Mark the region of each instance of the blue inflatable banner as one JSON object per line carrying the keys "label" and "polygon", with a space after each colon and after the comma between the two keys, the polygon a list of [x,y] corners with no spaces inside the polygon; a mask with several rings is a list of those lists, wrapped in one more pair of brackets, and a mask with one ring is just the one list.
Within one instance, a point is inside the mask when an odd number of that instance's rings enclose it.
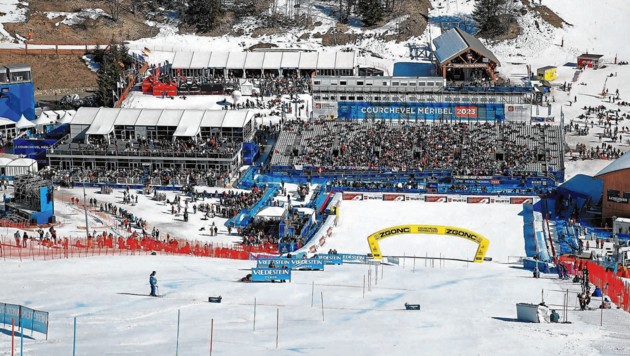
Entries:
{"label": "blue inflatable banner", "polygon": [[278,258],[273,258],[271,259],[261,259],[257,260],[257,268],[270,268],[269,265],[272,263],[276,266],[271,268],[279,268],[283,266],[287,266],[287,268],[291,268],[291,261],[290,259]]}
{"label": "blue inflatable banner", "polygon": [[316,258],[313,258],[309,259],[291,259],[292,263],[291,268],[294,269],[317,270],[324,270],[324,261],[321,259]]}
{"label": "blue inflatable banner", "polygon": [[285,280],[291,281],[291,269],[263,268],[252,268],[252,282],[263,282],[279,280]]}
{"label": "blue inflatable banner", "polygon": [[341,256],[340,255],[330,254],[319,254],[318,253],[317,258],[324,260],[324,263],[328,265],[341,265],[343,264],[343,260]]}
{"label": "blue inflatable banner", "polygon": [[340,255],[344,263],[352,262],[357,263],[366,263],[366,255],[350,254],[338,254],[339,257]]}
{"label": "blue inflatable banner", "polygon": [[468,103],[436,102],[356,102],[340,101],[338,104],[338,119],[391,119],[400,120],[404,119],[433,121],[437,120],[456,121],[505,121],[504,105],[496,103],[490,104]]}

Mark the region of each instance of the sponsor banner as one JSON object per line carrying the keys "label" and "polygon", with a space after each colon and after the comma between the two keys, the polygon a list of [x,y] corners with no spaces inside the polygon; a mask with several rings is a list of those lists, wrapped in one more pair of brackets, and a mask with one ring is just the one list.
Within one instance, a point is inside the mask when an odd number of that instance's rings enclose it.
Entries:
{"label": "sponsor banner", "polygon": [[607,191],[607,201],[610,202],[624,204],[628,204],[630,199],[630,192],[623,192],[623,196],[621,192],[617,190],[609,189]]}
{"label": "sponsor banner", "polygon": [[381,193],[363,193],[363,200],[382,200],[383,198],[383,194]]}
{"label": "sponsor banner", "polygon": [[382,256],[379,244],[380,240],[393,236],[407,234],[421,234],[444,235],[449,235],[459,237],[477,243],[478,247],[473,262],[482,263],[489,246],[489,240],[478,234],[468,230],[449,226],[427,225],[400,225],[378,231],[368,236],[368,243],[374,260],[382,260]]}
{"label": "sponsor banner", "polygon": [[33,313],[32,326],[32,330],[38,332],[47,334],[48,330],[48,322],[49,314],[48,312],[38,311],[34,310]]}
{"label": "sponsor banner", "polygon": [[532,116],[531,118],[531,122],[536,122],[540,123],[541,122],[555,122],[555,117],[540,117]]}
{"label": "sponsor banner", "polygon": [[366,263],[367,258],[366,255],[352,254],[339,254],[336,256],[341,256],[343,263]]}
{"label": "sponsor banner", "polygon": [[504,104],[500,103],[478,104],[468,104],[438,102],[346,102],[342,101],[338,103],[338,118],[343,119],[398,119],[427,120],[445,120],[478,121],[476,120],[502,121],[505,119],[504,108]]}
{"label": "sponsor banner", "polygon": [[330,235],[329,234],[328,232],[327,235],[325,235],[320,238],[318,242],[319,242],[319,246],[322,247],[324,246],[326,241],[326,237]]}
{"label": "sponsor banner", "polygon": [[460,196],[449,196],[447,201],[450,202],[457,202],[466,203],[467,201],[466,197]]}
{"label": "sponsor banner", "polygon": [[[291,268],[291,259],[279,258],[274,258],[272,259],[263,259],[257,260],[257,268],[279,268],[283,266],[287,266],[287,268]],[[271,263],[273,263],[275,267],[270,267]]]}
{"label": "sponsor banner", "polygon": [[33,315],[34,311],[32,309],[25,307],[21,307],[21,317],[20,315],[21,321],[21,326],[22,328],[31,329],[33,328]]}
{"label": "sponsor banner", "polygon": [[298,249],[298,247],[297,243],[279,243],[278,246],[278,253],[283,254],[289,253],[294,251]]}
{"label": "sponsor banner", "polygon": [[425,200],[424,196],[416,193],[412,194],[407,194],[406,196],[406,200],[411,201],[423,201]]}
{"label": "sponsor banner", "polygon": [[404,201],[405,199],[405,195],[403,194],[396,194],[386,193],[384,194],[383,195],[383,200],[386,201]]}
{"label": "sponsor banner", "polygon": [[491,199],[491,203],[506,204],[510,204],[511,202],[510,197],[494,197],[492,198]]}
{"label": "sponsor banner", "polygon": [[13,319],[16,326],[19,326],[20,321],[19,320],[20,311],[20,307],[19,305],[7,304],[3,304],[4,306],[3,317],[4,315],[3,321],[4,319],[3,323],[6,324],[11,325]]}
{"label": "sponsor banner", "polygon": [[479,197],[473,196],[475,197],[467,197],[467,203],[472,204],[489,204],[490,202],[490,197]]}
{"label": "sponsor banner", "polygon": [[252,282],[263,282],[280,280],[286,280],[291,281],[291,269],[263,268],[252,268]]}
{"label": "sponsor banner", "polygon": [[341,256],[340,255],[332,254],[319,254],[318,253],[317,258],[323,260],[325,264],[330,265],[341,265],[343,264],[343,260]]}
{"label": "sponsor banner", "polygon": [[447,197],[443,195],[425,195],[425,201],[428,202],[447,202]]}
{"label": "sponsor banner", "polygon": [[295,269],[314,270],[324,270],[324,260],[317,258],[313,258],[309,259],[296,259],[292,260],[292,262],[291,269]]}
{"label": "sponsor banner", "polygon": [[533,204],[533,198],[529,197],[510,197],[510,204]]}
{"label": "sponsor banner", "polygon": [[363,196],[363,193],[348,193],[344,192],[343,194],[342,192],[342,200],[362,200]]}

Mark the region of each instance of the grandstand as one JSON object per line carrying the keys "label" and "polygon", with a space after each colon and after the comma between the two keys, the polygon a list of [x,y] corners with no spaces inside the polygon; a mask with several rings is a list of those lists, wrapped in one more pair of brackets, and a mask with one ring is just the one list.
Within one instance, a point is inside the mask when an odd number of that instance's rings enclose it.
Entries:
{"label": "grandstand", "polygon": [[52,167],[61,169],[82,168],[103,168],[108,169],[148,167],[152,170],[166,168],[222,169],[233,173],[242,163],[241,151],[243,142],[252,138],[254,131],[254,113],[248,110],[217,110],[213,111],[191,110],[172,110],[89,108],[80,108],[70,123],[70,134],[48,150],[47,156]]}
{"label": "grandstand", "polygon": [[531,118],[532,89],[527,87],[456,86],[448,86],[442,77],[333,77],[319,76],[313,79],[313,114],[315,118],[368,119],[407,119],[430,120],[471,121],[520,121],[529,122]]}
{"label": "grandstand", "polygon": [[314,175],[368,171],[377,173],[394,172],[420,173],[426,170],[448,171],[454,176],[547,176],[562,180],[563,174],[563,139],[558,126],[533,126],[522,123],[478,123],[472,124],[454,123],[434,123],[403,121],[377,121],[327,122],[287,125],[279,135],[270,164],[272,170],[282,172],[300,169]]}

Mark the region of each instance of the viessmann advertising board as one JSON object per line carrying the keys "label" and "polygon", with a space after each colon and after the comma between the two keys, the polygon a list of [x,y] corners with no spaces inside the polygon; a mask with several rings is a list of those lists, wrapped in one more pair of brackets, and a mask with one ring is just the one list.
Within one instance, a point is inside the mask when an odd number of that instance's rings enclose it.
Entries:
{"label": "viessmann advertising board", "polygon": [[446,103],[442,102],[436,103],[402,102],[338,102],[338,118],[343,119],[403,119],[426,120],[460,120],[467,121],[476,120],[505,121],[504,104],[476,104]]}

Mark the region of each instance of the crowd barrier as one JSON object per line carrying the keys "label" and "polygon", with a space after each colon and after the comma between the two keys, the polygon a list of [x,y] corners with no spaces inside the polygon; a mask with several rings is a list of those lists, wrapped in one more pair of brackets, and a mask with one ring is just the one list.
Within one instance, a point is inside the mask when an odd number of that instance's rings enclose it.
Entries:
{"label": "crowd barrier", "polygon": [[[560,262],[567,265],[569,273],[581,275],[581,272],[585,266],[589,272],[589,281],[601,289],[605,295],[608,295],[615,304],[621,309],[630,312],[630,282],[624,280],[609,269],[599,265],[592,261],[584,260],[569,256],[560,256]],[[630,277],[628,270],[620,269],[618,274],[625,274],[626,278]]]}
{"label": "crowd barrier", "polygon": [[112,237],[100,235],[94,238],[62,238],[55,241],[49,240],[29,239],[25,242],[21,239],[17,240],[6,236],[0,237],[0,258],[7,259],[28,259],[37,260],[60,259],[74,257],[148,254],[181,255],[248,260],[251,253],[260,253],[277,254],[277,244],[263,244],[254,246],[233,244],[210,244],[198,241],[177,240],[173,239],[167,242],[154,240],[148,237],[141,238],[134,235],[126,238],[122,237]]}

